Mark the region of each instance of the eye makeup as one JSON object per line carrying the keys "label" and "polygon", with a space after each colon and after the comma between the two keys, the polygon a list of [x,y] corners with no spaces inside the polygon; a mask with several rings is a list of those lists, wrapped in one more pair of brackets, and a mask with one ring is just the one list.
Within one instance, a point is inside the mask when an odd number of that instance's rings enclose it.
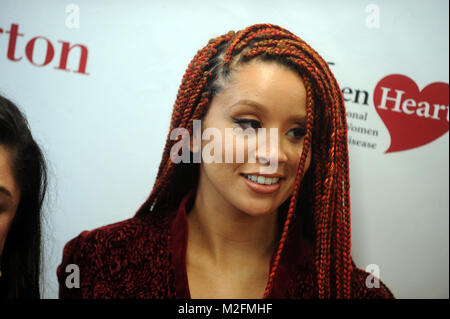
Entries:
{"label": "eye makeup", "polygon": [[234,123],[238,124],[242,129],[251,128],[256,129],[261,127],[261,125],[259,121],[251,119],[244,118],[240,118],[232,117]]}
{"label": "eye makeup", "polygon": [[[243,130],[244,129],[250,128],[257,129],[262,127],[260,121],[252,119],[244,118],[239,118],[232,116],[233,122],[240,126]],[[292,129],[288,131],[290,132],[288,133],[293,132],[293,137],[300,140],[301,139],[306,135],[306,130],[303,125],[300,126]]]}

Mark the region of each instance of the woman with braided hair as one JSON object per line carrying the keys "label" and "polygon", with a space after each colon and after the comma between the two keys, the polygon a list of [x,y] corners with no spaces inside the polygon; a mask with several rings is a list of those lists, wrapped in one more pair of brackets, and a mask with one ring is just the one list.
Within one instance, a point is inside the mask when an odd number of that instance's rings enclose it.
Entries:
{"label": "woman with braided hair", "polygon": [[[91,231],[86,231],[66,244],[58,271],[60,298],[394,298],[385,284],[366,285],[367,273],[356,267],[351,258],[351,244],[348,149],[344,100],[338,84],[325,61],[304,41],[284,28],[269,24],[257,24],[210,40],[193,58],[183,78],[173,110],[170,128],[154,186],[149,197],[133,218]],[[66,268],[71,263],[80,267],[81,288],[68,288]],[[215,161],[205,161],[207,130],[216,132],[214,139],[221,147],[213,148]],[[260,138],[265,129],[275,129],[274,137],[253,148],[250,142]],[[223,161],[229,153],[235,154],[238,143],[244,147],[244,160]],[[189,148],[189,160],[178,162],[179,145]],[[175,139],[173,132],[180,128],[195,138],[187,142],[180,134]],[[201,140],[196,139],[195,120],[201,121]],[[230,129],[237,129],[231,143],[225,138]],[[191,160],[200,157],[203,161]]]}

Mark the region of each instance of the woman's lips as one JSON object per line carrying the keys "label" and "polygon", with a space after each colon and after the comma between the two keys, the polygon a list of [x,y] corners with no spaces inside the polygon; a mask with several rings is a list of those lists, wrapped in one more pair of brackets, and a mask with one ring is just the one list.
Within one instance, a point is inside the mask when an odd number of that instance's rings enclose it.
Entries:
{"label": "woman's lips", "polygon": [[244,176],[241,175],[241,178],[243,178],[248,187],[253,191],[264,194],[270,194],[275,192],[279,189],[280,185],[281,179],[276,183],[271,185],[265,185],[259,184],[248,179]]}

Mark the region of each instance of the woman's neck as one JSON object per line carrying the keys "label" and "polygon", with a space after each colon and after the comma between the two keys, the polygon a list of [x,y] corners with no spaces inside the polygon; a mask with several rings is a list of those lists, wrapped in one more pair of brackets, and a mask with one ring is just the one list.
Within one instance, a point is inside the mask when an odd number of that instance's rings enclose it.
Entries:
{"label": "woman's neck", "polygon": [[188,215],[189,236],[188,241],[188,250],[210,266],[225,272],[234,270],[238,267],[252,267],[258,264],[262,264],[268,268],[268,263],[275,247],[277,237],[278,225],[277,211],[260,217],[251,216],[233,206],[212,188],[205,190],[198,188],[194,204]]}

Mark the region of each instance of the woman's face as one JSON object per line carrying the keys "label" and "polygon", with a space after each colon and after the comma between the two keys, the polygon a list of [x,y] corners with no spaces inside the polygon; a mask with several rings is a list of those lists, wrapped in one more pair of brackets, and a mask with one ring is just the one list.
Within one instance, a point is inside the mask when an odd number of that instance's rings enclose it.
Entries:
{"label": "woman's face", "polygon": [[[251,216],[260,216],[274,212],[292,194],[304,141],[306,118],[306,92],[303,80],[297,73],[287,67],[274,62],[253,60],[240,66],[232,74],[232,80],[224,86],[223,90],[212,99],[210,106],[202,122],[202,132],[207,128],[215,128],[222,133],[222,163],[201,163],[199,188],[216,204],[228,204]],[[251,140],[256,141],[258,133],[253,135],[236,134],[233,143],[225,143],[225,128],[254,128],[257,133],[257,128],[266,128],[268,138],[270,128],[277,128],[278,144],[267,138],[265,151],[260,147],[251,147]],[[280,178],[251,181],[261,175],[261,168],[269,166],[267,162],[262,164],[259,160],[277,161],[276,170],[269,173],[272,177],[276,175]],[[225,154],[232,151],[236,154],[236,142],[241,142],[244,146],[244,162],[238,163],[235,156],[233,163],[225,163]],[[253,153],[257,163],[249,161],[248,155]],[[311,155],[308,153],[305,170],[309,167]],[[205,145],[212,141],[202,140],[202,151]],[[275,182],[272,186],[260,185]]]}
{"label": "woman's face", "polygon": [[20,197],[20,191],[12,172],[10,153],[7,148],[0,144],[0,255],[2,254],[7,235],[18,206]]}

